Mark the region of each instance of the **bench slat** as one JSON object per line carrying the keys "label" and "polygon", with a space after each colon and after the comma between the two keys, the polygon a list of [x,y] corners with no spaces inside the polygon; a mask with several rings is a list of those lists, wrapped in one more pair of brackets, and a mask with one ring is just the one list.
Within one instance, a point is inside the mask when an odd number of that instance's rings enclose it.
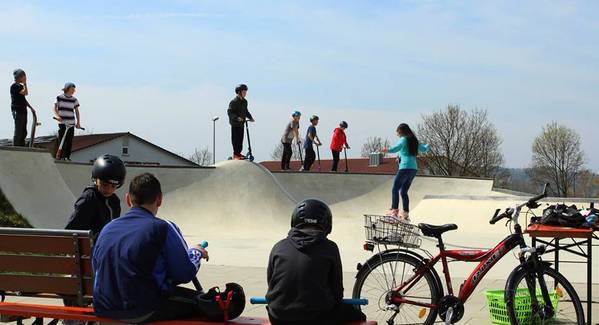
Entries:
{"label": "bench slat", "polygon": [[[17,272],[40,273],[63,274],[79,274],[80,271],[74,256],[43,256],[21,255],[2,255],[0,252],[0,259],[3,261],[0,264],[0,272]],[[89,257],[82,259],[83,272],[84,276],[91,277],[92,273],[91,261]]]}
{"label": "bench slat", "polygon": [[[0,314],[18,316],[26,316],[61,319],[74,320],[91,321],[114,324],[119,324],[115,320],[97,317],[93,313],[93,308],[68,307],[15,303],[6,303],[0,303]],[[266,318],[260,318],[241,317],[229,323],[232,325],[265,325],[270,324]],[[176,324],[195,325],[214,325],[219,323],[201,321],[203,320],[174,320],[172,321],[163,321],[151,323],[157,325],[172,325]]]}
{"label": "bench slat", "polygon": [[[55,276],[29,275],[16,275],[0,274],[0,290],[7,291],[18,291],[28,293],[51,293],[59,295],[66,295],[75,296],[78,292],[78,282],[76,278]],[[92,295],[93,286],[92,279],[84,279],[84,295]]]}
{"label": "bench slat", "polygon": [[[97,317],[93,313],[93,308],[69,307],[29,304],[4,302],[0,304],[0,314],[16,316],[25,316],[49,318],[73,320],[90,321],[113,324],[119,324],[115,320]],[[162,321],[150,323],[154,325],[214,325],[218,323],[204,321],[197,319],[190,319],[188,320],[180,320]],[[266,318],[254,317],[240,317],[230,322],[231,325],[270,325],[270,323]],[[362,322],[353,322],[346,325],[377,325],[377,322],[371,321],[366,321]]]}
{"label": "bench slat", "polygon": [[[73,239],[72,237],[60,236],[51,236],[41,237],[38,235],[30,235],[4,234],[0,233],[0,251],[6,252],[17,253],[57,254],[75,254],[75,249]],[[83,238],[79,237],[80,254],[86,256],[91,256],[91,251],[90,238]]]}

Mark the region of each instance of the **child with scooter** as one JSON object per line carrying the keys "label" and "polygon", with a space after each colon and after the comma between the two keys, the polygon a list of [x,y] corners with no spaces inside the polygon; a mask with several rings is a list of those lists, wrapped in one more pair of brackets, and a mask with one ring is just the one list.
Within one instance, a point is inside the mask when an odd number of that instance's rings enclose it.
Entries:
{"label": "child with scooter", "polygon": [[248,121],[251,122],[255,122],[251,114],[248,110],[248,103],[246,99],[248,88],[246,84],[240,84],[235,89],[236,96],[230,103],[227,111],[231,128],[231,138],[233,149],[233,160],[242,160],[246,158],[242,153],[245,127]]}
{"label": "child with scooter", "polygon": [[82,129],[80,123],[81,122],[79,108],[80,106],[78,100],[74,96],[76,89],[75,83],[67,82],[62,89],[63,93],[57,96],[54,106],[54,119],[58,121],[59,130],[58,133],[58,149],[56,155],[56,159],[70,161],[72,147],[72,143],[75,128]]}
{"label": "child with scooter", "polygon": [[292,146],[293,139],[295,138],[301,153],[301,146],[300,148],[301,140],[299,134],[299,122],[301,118],[301,112],[297,111],[293,111],[291,117],[292,115],[292,120],[286,125],[285,130],[281,139],[281,142],[283,146],[283,152],[281,162],[281,170],[290,170],[290,162],[293,153]]}
{"label": "child with scooter", "polygon": [[[348,127],[348,123],[345,121],[340,121],[339,127],[335,128],[331,141],[330,148],[332,152],[333,159],[333,163],[331,171],[337,171],[341,151],[345,149],[351,149],[347,142],[346,137],[345,131]],[[347,159],[346,157],[346,173],[347,171]]]}
{"label": "child with scooter", "polygon": [[[303,171],[310,171],[311,167],[315,160],[316,156],[313,146],[313,144],[317,146],[317,150],[322,144],[320,140],[317,135],[316,128],[319,122],[319,116],[313,115],[310,119],[311,124],[308,128],[304,144],[305,154],[305,159],[303,167]],[[319,160],[319,169],[320,167],[320,158]]]}
{"label": "child with scooter", "polygon": [[291,219],[291,228],[287,237],[275,244],[270,253],[267,274],[268,290],[266,295],[268,314],[272,325],[298,325],[302,324],[321,325],[334,325],[365,320],[365,315],[353,306],[342,303],[343,291],[343,275],[340,254],[337,245],[326,237],[332,232],[332,214],[329,208],[324,202],[314,199],[308,199],[299,203],[294,209]]}
{"label": "child with scooter", "polygon": [[11,103],[11,110],[14,121],[14,127],[13,146],[18,146],[25,147],[25,140],[27,133],[27,108],[29,108],[34,116],[34,118],[36,113],[34,108],[29,103],[25,97],[28,96],[29,92],[27,84],[27,77],[25,72],[21,69],[17,69],[13,72],[14,82],[10,87]]}
{"label": "child with scooter", "polygon": [[[428,145],[420,142],[407,124],[403,123],[398,126],[396,130],[399,140],[397,144],[390,148],[383,148],[382,153],[397,153],[399,160],[399,168],[394,180],[392,191],[392,201],[391,208],[387,215],[390,221],[395,223],[401,220],[410,221],[409,216],[409,197],[408,192],[413,180],[417,173],[417,157],[418,153],[426,153],[429,149]],[[398,210],[399,202],[400,193],[402,200],[402,210]]]}

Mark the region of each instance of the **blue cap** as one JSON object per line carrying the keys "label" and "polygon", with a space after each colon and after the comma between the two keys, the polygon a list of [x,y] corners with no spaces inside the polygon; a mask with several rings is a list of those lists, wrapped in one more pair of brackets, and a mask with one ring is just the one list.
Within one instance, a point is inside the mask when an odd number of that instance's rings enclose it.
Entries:
{"label": "blue cap", "polygon": [[292,117],[294,117],[301,116],[301,112],[296,110],[297,111],[293,111],[292,113]]}
{"label": "blue cap", "polygon": [[72,87],[72,88],[76,88],[75,84],[71,82],[67,82],[66,84],[65,82],[64,88],[61,90],[65,91]]}

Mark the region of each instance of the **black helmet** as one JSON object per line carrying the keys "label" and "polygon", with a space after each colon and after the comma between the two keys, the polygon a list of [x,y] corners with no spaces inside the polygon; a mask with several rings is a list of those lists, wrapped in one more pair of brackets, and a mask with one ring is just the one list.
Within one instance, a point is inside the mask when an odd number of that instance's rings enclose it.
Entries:
{"label": "black helmet", "polygon": [[345,121],[341,121],[339,125],[340,127],[344,128],[348,128],[348,123]]}
{"label": "black helmet", "polygon": [[291,227],[296,227],[304,225],[318,225],[324,230],[327,235],[331,233],[332,227],[332,214],[330,209],[327,204],[317,199],[306,199],[298,204],[293,211],[291,221]]}
{"label": "black helmet", "polygon": [[92,179],[98,179],[115,185],[119,188],[123,185],[126,174],[126,169],[124,164],[122,160],[114,155],[104,154],[96,159],[93,165],[92,170]]}
{"label": "black helmet", "polygon": [[245,90],[247,91],[248,90],[248,86],[244,84],[239,84],[235,89],[235,93],[238,94],[242,91]]}
{"label": "black helmet", "polygon": [[225,309],[227,312],[228,321],[234,319],[241,315],[245,307],[245,294],[243,289],[238,283],[227,283],[225,291],[222,293],[218,287],[211,288],[208,292],[201,294],[198,298],[199,306],[208,320],[218,322],[223,322],[225,319]]}

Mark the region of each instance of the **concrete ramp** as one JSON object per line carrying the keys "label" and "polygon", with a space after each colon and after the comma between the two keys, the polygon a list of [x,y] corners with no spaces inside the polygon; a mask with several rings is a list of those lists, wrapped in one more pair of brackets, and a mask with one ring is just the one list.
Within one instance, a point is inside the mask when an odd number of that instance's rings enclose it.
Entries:
{"label": "concrete ramp", "polygon": [[0,147],[0,187],[17,212],[24,216],[34,227],[47,228],[63,228],[72,211],[75,198],[64,181],[57,169],[53,159],[49,153],[45,151],[15,148],[11,147]]}
{"label": "concrete ramp", "polygon": [[163,208],[159,212],[160,217],[174,221],[182,230],[189,243],[198,243],[202,240],[209,240],[211,256],[210,263],[227,265],[264,267],[267,263],[269,252],[275,242],[285,237],[289,229],[290,216],[295,203],[272,175],[260,165],[243,161],[229,161],[217,164],[216,169],[206,178],[166,195]]}
{"label": "concrete ramp", "polygon": [[[154,174],[160,180],[163,193],[167,194],[181,188],[188,186],[209,176],[214,171],[214,167],[179,167],[175,166],[163,167],[147,167],[127,166],[127,173],[124,184],[126,184],[115,192],[121,200],[121,208],[123,212],[128,210],[125,198],[125,194],[128,189],[128,184],[133,177],[146,172]],[[91,174],[92,164],[87,164],[60,162],[56,162],[56,166],[65,182],[75,197],[79,197],[85,187],[91,183]]]}

